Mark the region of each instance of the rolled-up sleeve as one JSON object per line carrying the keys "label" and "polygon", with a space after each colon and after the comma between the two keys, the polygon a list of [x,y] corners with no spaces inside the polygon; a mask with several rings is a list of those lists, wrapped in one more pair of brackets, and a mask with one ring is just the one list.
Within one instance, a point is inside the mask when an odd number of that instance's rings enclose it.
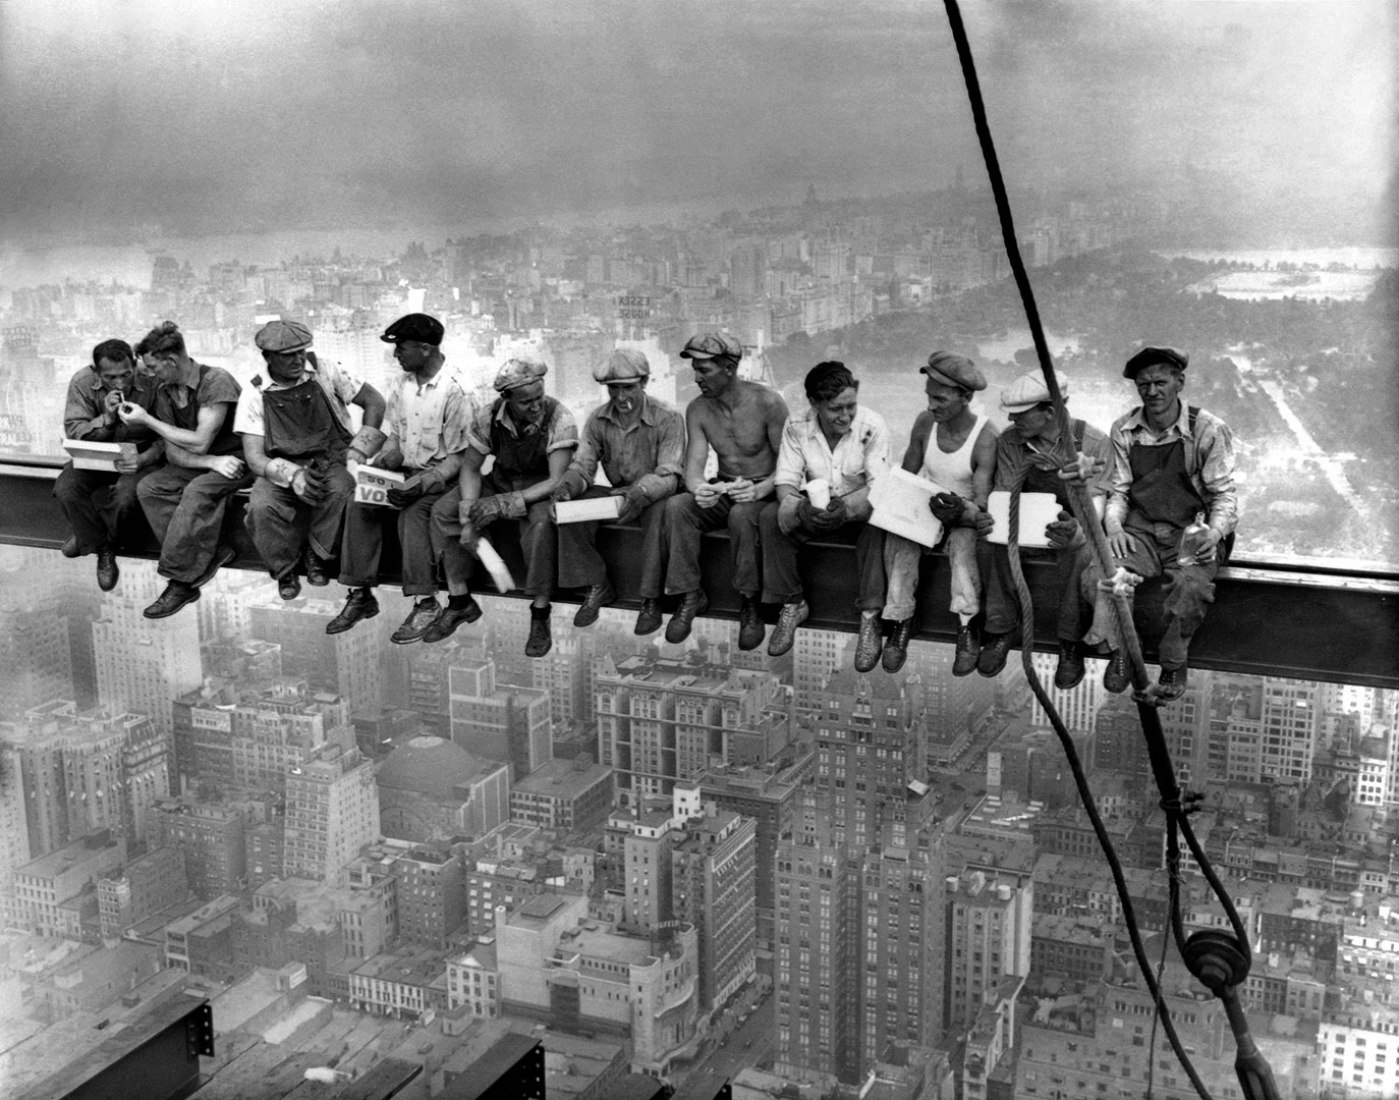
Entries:
{"label": "rolled-up sleeve", "polygon": [[1222,535],[1228,535],[1235,529],[1238,519],[1238,501],[1235,481],[1236,457],[1232,433],[1227,424],[1215,417],[1201,413],[1198,421],[1196,444],[1199,475],[1205,497],[1209,505],[1208,524]]}
{"label": "rolled-up sleeve", "polygon": [[568,409],[560,402],[549,425],[548,453],[564,449],[576,449],[579,444],[579,438],[576,420]]}
{"label": "rolled-up sleeve", "polygon": [[803,421],[797,418],[789,418],[783,428],[774,476],[774,485],[786,485],[798,490],[805,481],[806,465],[805,456],[800,437]]}
{"label": "rolled-up sleeve", "polygon": [[576,451],[566,475],[575,492],[583,492],[594,483],[601,456],[605,448],[605,442],[601,419],[596,411],[590,415],[585,423],[582,439]]}

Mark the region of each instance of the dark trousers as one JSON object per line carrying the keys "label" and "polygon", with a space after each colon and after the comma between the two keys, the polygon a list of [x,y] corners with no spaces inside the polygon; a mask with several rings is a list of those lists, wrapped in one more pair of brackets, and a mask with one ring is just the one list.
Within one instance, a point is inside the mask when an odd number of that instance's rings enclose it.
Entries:
{"label": "dark trousers", "polygon": [[[554,588],[557,556],[557,543],[550,502],[546,500],[529,505],[525,516],[514,520],[500,519],[478,533],[489,538],[492,531],[512,524],[516,527],[526,571],[522,592],[531,596],[550,596]],[[472,553],[459,545],[462,526],[459,519],[460,489],[455,487],[439,501],[433,512],[434,535],[441,541],[449,569],[461,569],[460,576],[469,574]],[[481,497],[517,490],[488,476],[482,479]]]}
{"label": "dark trousers", "polygon": [[798,569],[798,555],[800,546],[814,537],[848,543],[854,541],[858,583],[855,605],[860,611],[881,609],[884,605],[886,582],[884,563],[884,531],[863,521],[848,522],[833,531],[817,532],[801,527],[788,534],[782,533],[778,520],[779,504],[768,501],[760,515],[760,529],[763,578],[762,601],[768,603],[784,603],[797,600],[804,592]]}
{"label": "dark trousers", "polygon": [[[1124,529],[1136,539],[1137,547],[1124,558],[1114,560],[1113,567],[1120,566],[1145,578],[1163,577],[1162,633],[1158,653],[1162,669],[1180,669],[1187,665],[1189,643],[1203,621],[1208,607],[1214,600],[1214,580],[1221,562],[1219,549],[1211,562],[1182,566],[1177,559],[1181,528],[1166,524],[1151,526],[1135,523],[1131,516]],[[1084,597],[1094,600],[1094,618],[1089,641],[1106,640],[1115,650],[1121,647],[1111,595],[1096,588],[1102,573],[1091,559],[1082,573]]]}
{"label": "dark trousers", "polygon": [[[1081,592],[1082,576],[1092,554],[1086,544],[1062,550],[1020,549],[1022,561],[1048,561],[1051,555],[1056,564],[1058,605],[1057,636],[1061,641],[1079,641],[1083,636],[1087,609]],[[990,544],[990,558],[985,581],[985,630],[991,634],[1016,633],[1020,620],[1019,600],[1011,570],[1008,548],[998,544]]]}
{"label": "dark trousers", "polygon": [[154,470],[155,466],[148,466],[134,472],[121,474],[102,471],[77,470],[70,461],[60,473],[54,484],[53,493],[65,515],[76,539],[80,556],[90,554],[105,546],[117,547],[132,534],[131,528],[141,514],[137,493],[138,483]]}
{"label": "dark trousers", "polygon": [[684,493],[671,497],[666,503],[666,523],[669,540],[669,558],[666,571],[665,590],[667,594],[683,594],[701,589],[700,562],[701,537],[705,533],[727,525],[731,548],[731,587],[745,597],[756,598],[761,589],[759,516],[768,502],[763,500],[735,504],[726,496],[720,497],[715,505],[707,509],[698,506],[692,493]]}
{"label": "dark trousers", "polygon": [[338,551],[346,505],[354,495],[354,481],[343,466],[331,465],[325,475],[327,493],[324,499],[314,505],[303,501],[289,488],[279,487],[261,476],[254,482],[245,516],[245,523],[254,544],[273,577],[280,578],[294,571],[301,557],[303,547],[308,544],[321,559],[333,559]]}
{"label": "dark trousers", "polygon": [[[378,583],[384,524],[396,521],[401,551],[402,592],[406,596],[425,597],[437,592],[436,563],[442,552],[442,546],[432,519],[434,508],[445,494],[439,492],[426,494],[402,509],[352,502],[346,505],[341,551],[340,583],[351,588],[372,587]],[[419,471],[404,469],[405,475],[411,476]]]}
{"label": "dark trousers", "polygon": [[158,573],[170,580],[193,584],[207,575],[220,544],[228,503],[236,492],[251,485],[254,479],[250,472],[237,479],[229,479],[212,470],[200,470],[166,464],[140,480],[137,495],[151,529],[162,548]]}
{"label": "dark trousers", "polygon": [[[587,587],[605,582],[608,578],[606,563],[595,547],[599,522],[557,524],[558,552],[558,584],[563,589]],[[638,591],[641,598],[659,598],[663,593],[664,565],[667,556],[666,501],[660,500],[646,507],[639,518],[642,529],[642,553]],[[610,489],[594,485],[577,499],[596,499],[611,495]]]}

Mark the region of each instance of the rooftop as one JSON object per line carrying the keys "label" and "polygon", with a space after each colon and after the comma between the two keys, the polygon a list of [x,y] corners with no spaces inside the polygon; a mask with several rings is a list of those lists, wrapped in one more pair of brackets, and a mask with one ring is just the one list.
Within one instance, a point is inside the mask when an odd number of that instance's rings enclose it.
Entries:
{"label": "rooftop", "polygon": [[555,758],[513,784],[513,791],[530,794],[564,798],[576,796],[610,775],[612,770],[611,766],[593,763],[581,767],[574,761]]}

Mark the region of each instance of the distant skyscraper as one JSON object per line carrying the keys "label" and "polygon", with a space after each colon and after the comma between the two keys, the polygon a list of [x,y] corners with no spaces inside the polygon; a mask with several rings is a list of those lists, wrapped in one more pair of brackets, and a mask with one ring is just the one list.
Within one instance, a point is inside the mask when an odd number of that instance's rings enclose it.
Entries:
{"label": "distant skyscraper", "polygon": [[339,611],[341,606],[323,597],[306,597],[284,604],[277,600],[254,604],[249,608],[251,635],[281,645],[283,674],[306,680],[313,690],[333,693],[349,700],[351,712],[378,713],[385,704],[381,651],[387,643],[385,624],[390,616],[382,616],[358,624],[355,629],[334,635],[325,634],[325,626]]}
{"label": "distant skyscraper", "polygon": [[961,876],[947,898],[946,978],[944,987],[944,1025],[951,1036],[972,1026],[981,1010],[985,994],[996,988],[1005,975],[1024,977],[1030,973],[1033,899],[1033,881],[1012,873],[992,876],[978,870]]}
{"label": "distant skyscraper", "polygon": [[330,884],[338,881],[341,868],[358,854],[361,847],[379,838],[379,805],[372,764],[355,750],[343,752],[332,746],[321,757],[289,770],[286,780],[286,812],[284,866],[285,876],[317,879]]}
{"label": "distant skyscraper", "polygon": [[0,693],[0,721],[21,719],[25,711],[54,698],[73,698],[70,619],[62,612],[63,602],[41,560],[38,551],[17,553],[10,551],[0,557],[0,666],[3,670],[4,691]]}
{"label": "distant skyscraper", "polygon": [[448,675],[451,739],[474,756],[507,762],[512,765],[512,779],[519,780],[552,759],[552,729],[549,694],[541,689],[497,684],[495,661],[489,657],[472,657],[463,655],[453,663]]}

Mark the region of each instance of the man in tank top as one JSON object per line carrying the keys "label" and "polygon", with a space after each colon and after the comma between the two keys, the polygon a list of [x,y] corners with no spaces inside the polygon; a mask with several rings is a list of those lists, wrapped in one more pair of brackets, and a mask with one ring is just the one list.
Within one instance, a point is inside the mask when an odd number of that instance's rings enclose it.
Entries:
{"label": "man in tank top", "polygon": [[[929,408],[916,419],[901,468],[938,484],[943,490],[931,500],[932,510],[947,530],[945,545],[951,570],[951,611],[960,617],[954,673],[968,675],[975,667],[980,648],[978,629],[971,623],[980,610],[981,586],[976,558],[977,520],[984,515],[993,477],[997,432],[986,416],[971,411],[971,397],[988,385],[977,366],[967,357],[946,351],[935,351],[921,369]],[[882,656],[883,667],[891,673],[900,669],[906,660],[908,643],[915,630],[916,590],[924,546],[890,533],[885,540],[885,564],[888,586],[883,617],[896,624]]]}

